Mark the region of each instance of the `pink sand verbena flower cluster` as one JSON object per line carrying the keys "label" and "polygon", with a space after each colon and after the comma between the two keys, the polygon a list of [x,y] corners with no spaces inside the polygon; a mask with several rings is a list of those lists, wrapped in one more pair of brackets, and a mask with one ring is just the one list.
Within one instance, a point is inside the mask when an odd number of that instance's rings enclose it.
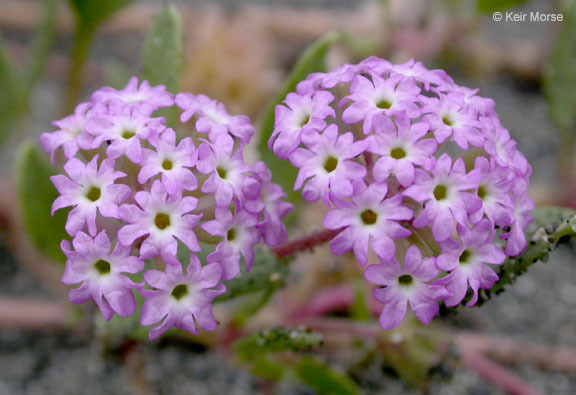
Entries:
{"label": "pink sand verbena flower cluster", "polygon": [[[145,81],[140,84],[134,77],[122,91],[104,87],[93,94],[90,102],[78,105],[74,114],[54,123],[58,130],[42,135],[41,142],[54,165],[63,168],[65,174],[53,176],[52,180],[60,194],[52,208],[53,212],[63,208],[70,208],[65,229],[73,241],[62,241],[62,248],[68,259],[62,282],[80,287],[70,290],[70,301],[79,304],[93,299],[107,321],[114,315],[129,316],[137,311],[136,292],[144,297],[141,313],[141,324],[147,326],[158,325],[149,332],[153,340],[173,326],[197,334],[197,328],[209,331],[217,326],[210,303],[226,290],[222,281],[229,281],[239,275],[241,260],[248,271],[253,263],[255,246],[262,238],[269,246],[285,241],[287,231],[280,220],[292,209],[291,205],[283,201],[284,194],[280,187],[270,183],[271,173],[261,161],[251,166],[244,161],[243,150],[255,131],[247,117],[229,115],[222,104],[203,96],[184,93],[173,96],[162,86],[152,87]],[[182,108],[181,121],[192,126],[192,132],[178,132],[168,127],[157,111],[176,107]],[[200,261],[198,254],[205,256],[205,262]]]}
{"label": "pink sand verbena flower cluster", "polygon": [[397,66],[379,58],[369,58],[357,65],[345,65],[329,73],[312,74],[287,96],[283,104],[276,107],[275,129],[268,144],[276,155],[291,162],[299,171],[294,187],[310,202],[321,200],[330,209],[324,218],[324,226],[329,229],[343,229],[330,243],[331,250],[337,255],[352,251],[360,265],[367,266],[371,250],[379,261],[365,270],[366,279],[375,284],[374,298],[385,304],[380,319],[381,327],[388,330],[401,324],[409,305],[419,320],[427,324],[438,312],[440,303],[453,307],[468,298],[466,306],[476,304],[479,289],[490,289],[498,278],[492,267],[502,264],[506,257],[518,255],[526,247],[524,232],[531,219],[532,202],[526,195],[531,168],[496,115],[494,101],[478,96],[476,91],[458,85],[441,70],[427,70],[421,63],[409,62]]}

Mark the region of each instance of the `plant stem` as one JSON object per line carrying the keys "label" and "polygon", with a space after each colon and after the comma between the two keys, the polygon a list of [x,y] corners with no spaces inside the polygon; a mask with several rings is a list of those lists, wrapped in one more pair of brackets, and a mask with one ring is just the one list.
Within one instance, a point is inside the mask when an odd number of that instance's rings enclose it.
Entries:
{"label": "plant stem", "polygon": [[71,55],[68,81],[62,109],[63,116],[67,115],[73,112],[75,106],[78,101],[81,86],[82,86],[84,66],[88,57],[94,36],[95,29],[92,25],[88,25],[80,21],[77,21],[74,37],[74,42]]}
{"label": "plant stem", "polygon": [[309,250],[316,246],[329,242],[346,228],[344,226],[343,228],[332,230],[327,229],[299,239],[292,241],[280,246],[271,249],[274,254],[279,258],[280,258],[292,255],[298,252]]}

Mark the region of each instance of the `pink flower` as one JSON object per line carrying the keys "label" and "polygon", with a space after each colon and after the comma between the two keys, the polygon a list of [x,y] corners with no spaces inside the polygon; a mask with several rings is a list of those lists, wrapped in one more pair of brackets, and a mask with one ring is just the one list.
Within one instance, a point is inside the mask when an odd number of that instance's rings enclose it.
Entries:
{"label": "pink flower", "polygon": [[205,222],[201,227],[211,235],[221,237],[222,241],[217,246],[214,252],[207,257],[207,263],[219,262],[222,267],[222,276],[223,280],[231,280],[239,274],[240,270],[240,263],[241,255],[244,259],[246,267],[246,271],[250,271],[252,265],[254,260],[254,246],[260,241],[260,233],[256,227],[258,220],[256,216],[236,207],[234,215],[226,208],[217,208],[215,212],[215,220]]}
{"label": "pink flower", "polygon": [[71,159],[64,165],[64,169],[70,178],[63,175],[52,176],[51,179],[60,195],[54,202],[52,206],[52,216],[55,211],[65,207],[74,207],[67,217],[66,230],[70,236],[73,236],[86,225],[90,234],[94,236],[97,232],[96,221],[98,212],[104,217],[118,218],[118,205],[126,200],[131,194],[130,188],[121,184],[115,184],[115,180],[126,176],[124,172],[114,171],[114,159],[104,159],[98,169],[98,154],[87,165],[75,158]]}
{"label": "pink flower", "polygon": [[395,260],[377,265],[372,265],[367,268],[364,275],[367,280],[379,286],[374,289],[374,298],[385,305],[380,316],[380,325],[385,331],[398,327],[404,318],[408,303],[418,319],[424,324],[428,324],[439,311],[439,302],[450,294],[441,286],[430,284],[437,276],[439,271],[434,264],[434,258],[423,259],[417,246],[412,246],[407,250],[403,267]]}
{"label": "pink flower", "polygon": [[373,128],[373,116],[377,114],[384,114],[390,117],[400,111],[406,112],[411,118],[420,115],[420,110],[416,103],[419,97],[420,89],[412,79],[404,78],[401,74],[396,74],[385,79],[376,74],[371,73],[368,78],[362,75],[357,75],[352,81],[350,85],[350,95],[344,98],[339,104],[340,107],[351,102],[349,106],[345,108],[341,119],[347,124],[354,124],[359,122],[363,122],[363,130],[364,134],[368,134],[372,132]]}
{"label": "pink flower", "polygon": [[171,129],[166,129],[160,136],[156,135],[151,135],[148,141],[155,149],[156,151],[144,149],[144,158],[142,162],[142,167],[138,174],[138,182],[143,185],[151,178],[158,174],[162,175],[162,182],[169,194],[174,194],[178,190],[182,189],[191,191],[196,189],[198,184],[192,170],[196,163],[197,159],[197,152],[191,137],[183,138],[176,147],[176,133]]}
{"label": "pink flower", "polygon": [[108,104],[113,105],[125,104],[134,106],[138,106],[144,104],[148,105],[152,111],[160,108],[169,107],[174,104],[174,99],[172,94],[166,91],[165,87],[161,85],[153,87],[149,85],[148,81],[142,81],[138,86],[138,78],[133,76],[123,90],[119,90],[109,87],[104,87],[94,92],[91,98],[93,102]]}
{"label": "pink flower", "polygon": [[468,149],[469,144],[475,147],[483,146],[484,140],[484,136],[482,132],[482,124],[477,121],[477,114],[476,109],[465,104],[463,94],[455,94],[442,95],[437,98],[432,98],[422,97],[423,106],[422,113],[427,115],[424,116],[423,121],[428,123],[435,136],[438,143],[442,143],[452,136],[457,145],[464,150]]}
{"label": "pink flower", "polygon": [[103,142],[109,143],[106,149],[106,154],[111,158],[116,159],[124,155],[136,164],[140,164],[142,160],[142,155],[141,140],[149,138],[152,133],[159,133],[163,131],[165,127],[163,118],[150,118],[150,111],[148,107],[144,105],[137,106],[121,105],[111,107],[107,113],[102,113],[88,119],[84,127],[87,133],[94,137],[85,144],[80,144],[83,149],[98,149]]}
{"label": "pink flower", "polygon": [[200,173],[205,174],[209,176],[202,186],[202,192],[208,194],[213,194],[218,207],[227,207],[235,196],[239,200],[243,199],[242,189],[245,173],[249,172],[250,168],[244,162],[242,156],[242,150],[234,150],[234,141],[228,134],[222,134],[215,138],[214,143],[205,142],[200,145],[198,149],[198,157],[197,168]]}
{"label": "pink flower", "polygon": [[160,181],[154,181],[150,192],[142,191],[135,193],[135,199],[138,205],[126,204],[120,207],[119,212],[120,218],[127,224],[118,231],[118,240],[125,246],[131,246],[137,238],[146,236],[140,248],[140,258],[146,259],[161,255],[163,259],[170,255],[175,256],[177,252],[177,239],[181,241],[193,252],[201,251],[194,229],[202,215],[189,214],[197,207],[197,199],[189,196],[182,197],[180,193],[168,195],[164,186]]}
{"label": "pink flower", "polygon": [[69,294],[70,303],[80,304],[92,299],[94,300],[106,320],[110,320],[115,313],[123,317],[132,315],[136,310],[136,303],[132,290],[139,286],[133,282],[124,274],[137,274],[144,268],[144,262],[136,257],[130,256],[130,248],[116,244],[114,250],[110,253],[111,243],[105,232],[101,232],[94,238],[79,230],[73,240],[74,251],[67,240],[62,241],[61,247],[67,257],[66,268],[61,282],[68,285],[81,284],[79,288],[72,289]]}
{"label": "pink flower", "polygon": [[471,216],[472,223],[477,223],[484,215],[489,219],[492,224],[503,228],[508,226],[512,220],[511,213],[514,209],[514,204],[509,194],[510,184],[514,180],[510,178],[510,174],[506,168],[499,167],[494,159],[490,162],[485,157],[480,157],[476,159],[474,168],[480,170],[482,177],[477,193],[482,202],[482,207]]}
{"label": "pink flower", "polygon": [[[398,115],[395,124],[384,116],[378,117],[374,125],[376,134],[370,137],[369,151],[381,155],[374,167],[374,179],[378,182],[385,182],[390,176],[394,176],[403,187],[408,187],[413,183],[416,166],[430,171],[434,164],[433,155],[437,148],[435,139],[425,138],[429,129],[429,125],[424,122],[412,124],[406,116]],[[386,129],[382,128],[386,124]]]}
{"label": "pink flower", "polygon": [[221,134],[228,134],[239,139],[242,143],[246,143],[250,140],[254,133],[254,129],[247,116],[233,116],[228,114],[223,104],[204,95],[194,95],[187,93],[181,93],[176,96],[176,104],[184,111],[181,116],[181,121],[186,122],[193,117],[198,118],[195,125],[198,132],[204,134],[208,134],[210,141],[214,142],[217,136]]}
{"label": "pink flower", "polygon": [[280,186],[271,183],[271,172],[263,162],[257,162],[253,168],[254,177],[248,179],[244,186],[244,195],[246,199],[244,206],[247,211],[254,214],[260,214],[260,220],[256,226],[259,230],[265,243],[270,246],[274,246],[287,241],[287,233],[286,228],[282,222],[283,218],[295,209],[293,205],[283,200],[287,195]]}
{"label": "pink flower", "polygon": [[439,158],[433,171],[432,177],[423,172],[417,173],[414,184],[402,193],[407,197],[424,204],[424,209],[414,221],[414,226],[419,229],[431,225],[433,236],[436,241],[443,241],[450,237],[456,222],[466,227],[468,221],[468,214],[473,213],[481,208],[482,201],[475,193],[470,192],[478,188],[481,178],[481,172],[475,169],[466,174],[463,159],[456,160],[453,167],[449,156],[445,154]]}
{"label": "pink flower", "polygon": [[292,151],[300,144],[301,140],[302,134],[306,132],[318,132],[324,129],[326,125],[326,119],[335,115],[334,109],[329,105],[335,98],[330,92],[319,92],[314,94],[307,94],[301,95],[294,93],[288,95],[282,105],[278,105],[275,110],[275,123],[274,130],[268,144],[269,148],[273,150],[276,155],[283,159],[287,159]]}
{"label": "pink flower", "polygon": [[159,325],[149,331],[149,339],[154,340],[168,330],[174,327],[184,330],[196,335],[198,334],[197,328],[208,331],[214,331],[218,324],[214,317],[211,304],[214,299],[225,292],[225,286],[220,283],[221,269],[217,262],[202,267],[199,260],[195,255],[191,255],[189,264],[185,275],[179,261],[169,261],[164,272],[156,270],[149,270],[143,275],[146,282],[153,290],[144,289],[141,291],[146,300],[143,305],[140,324],[144,326]]}
{"label": "pink flower", "polygon": [[501,238],[507,240],[507,242],[505,250],[506,254],[513,257],[518,255],[524,251],[526,247],[526,243],[525,230],[532,221],[533,217],[530,213],[534,208],[534,201],[524,194],[522,194],[516,197],[515,202],[514,210],[512,214],[512,222],[510,226],[510,231],[502,235]]}
{"label": "pink flower", "polygon": [[311,203],[321,198],[328,207],[332,198],[349,197],[353,194],[353,180],[364,176],[366,172],[365,168],[352,160],[366,150],[367,141],[354,142],[353,133],[346,133],[339,136],[337,125],[331,125],[321,134],[311,132],[303,134],[302,139],[307,149],[299,148],[293,151],[290,157],[292,164],[300,169],[294,186],[295,190],[303,187],[303,197]]}
{"label": "pink flower", "polygon": [[466,226],[458,226],[458,240],[450,239],[440,245],[443,253],[436,258],[436,263],[439,269],[449,272],[447,276],[437,280],[434,284],[445,286],[450,295],[443,302],[450,307],[459,304],[464,298],[469,287],[473,291],[473,296],[465,306],[470,307],[477,303],[478,289],[490,289],[498,279],[497,275],[488,265],[501,265],[507,256],[494,244],[494,234],[489,220],[483,220],[471,229]]}
{"label": "pink flower", "polygon": [[330,244],[331,251],[337,255],[341,255],[353,249],[356,260],[363,266],[367,264],[369,245],[380,258],[385,261],[391,260],[395,253],[394,239],[409,237],[411,232],[400,225],[397,221],[406,221],[412,219],[413,211],[401,205],[403,196],[399,195],[386,199],[387,188],[386,184],[372,184],[353,196],[350,202],[340,202],[336,204],[336,208],[326,214],[323,224],[327,229],[339,229],[345,227],[345,229],[334,238]]}
{"label": "pink flower", "polygon": [[76,155],[79,148],[77,138],[83,132],[83,128],[92,107],[92,103],[82,103],[76,107],[74,114],[53,123],[55,127],[59,128],[56,132],[43,133],[40,138],[41,145],[50,156],[51,164],[55,165],[55,156],[58,148],[62,147],[65,158],[69,159]]}

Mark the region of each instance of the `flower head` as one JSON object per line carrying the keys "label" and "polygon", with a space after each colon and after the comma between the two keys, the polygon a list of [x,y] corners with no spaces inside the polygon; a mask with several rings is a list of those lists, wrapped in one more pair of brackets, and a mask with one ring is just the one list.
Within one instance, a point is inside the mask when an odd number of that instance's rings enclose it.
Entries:
{"label": "flower head", "polygon": [[[74,304],[94,300],[107,320],[115,314],[126,316],[138,311],[136,293],[140,293],[146,300],[142,307],[141,324],[147,326],[158,325],[149,332],[152,340],[173,326],[195,333],[199,329],[214,330],[217,324],[211,308],[212,300],[226,290],[221,281],[230,281],[239,274],[242,258],[247,271],[251,269],[257,244],[262,240],[270,246],[286,240],[286,229],[281,220],[292,210],[281,187],[271,182],[271,173],[262,161],[253,166],[245,163],[243,153],[255,130],[247,117],[229,115],[222,104],[203,95],[177,94],[176,99],[161,86],[152,86],[133,77],[124,89],[102,88],[93,94],[90,103],[79,104],[74,114],[54,123],[58,130],[43,134],[41,141],[53,164],[65,172],[51,178],[60,196],[53,202],[52,211],[70,207],[65,229],[73,240],[62,242],[61,247],[67,257],[66,269],[62,282],[80,287],[70,291],[70,299]],[[184,110],[182,122],[193,121],[190,130],[180,128],[177,133],[167,125],[160,109],[175,107],[175,103]],[[145,283],[133,283],[132,275],[144,276]],[[201,263],[197,255],[205,257]]]}
{"label": "flower head", "polygon": [[[386,329],[399,325],[409,304],[420,321],[427,323],[437,312],[438,302],[451,306],[463,301],[468,291],[474,296],[468,305],[474,304],[478,290],[492,286],[498,277],[489,267],[518,254],[527,246],[524,232],[531,220],[532,201],[526,194],[532,169],[496,115],[494,101],[480,96],[477,90],[459,86],[443,70],[430,70],[413,60],[397,65],[376,57],[371,57],[355,65],[343,65],[331,72],[312,74],[297,86],[276,109],[276,124],[268,145],[278,157],[289,160],[299,171],[293,188],[301,189],[303,198],[311,203],[320,199],[330,208],[323,221],[324,227],[339,232],[330,243],[331,251],[338,256],[352,250],[359,264],[364,267],[373,259],[368,252],[373,251],[381,262],[366,269],[366,278],[382,287],[375,290],[376,299],[385,304],[380,324]],[[465,249],[475,252],[468,265],[460,265],[458,259]]]}

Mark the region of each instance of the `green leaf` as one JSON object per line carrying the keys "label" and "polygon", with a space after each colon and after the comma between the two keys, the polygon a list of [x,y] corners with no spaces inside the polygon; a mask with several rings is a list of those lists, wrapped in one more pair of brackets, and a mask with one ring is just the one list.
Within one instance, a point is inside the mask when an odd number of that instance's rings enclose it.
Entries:
{"label": "green leaf", "polygon": [[523,5],[527,3],[527,0],[477,0],[477,11],[481,13],[492,13],[498,11],[502,11],[509,8]]}
{"label": "green leaf", "polygon": [[260,138],[258,147],[262,160],[265,162],[272,173],[272,182],[280,185],[288,195],[287,200],[293,204],[297,205],[300,200],[300,192],[293,190],[294,182],[298,173],[297,168],[291,165],[289,161],[280,159],[273,154],[268,148],[268,141],[273,133],[275,113],[275,107],[283,101],[288,93],[293,92],[299,82],[303,80],[310,74],[316,72],[324,72],[326,69],[325,60],[327,53],[331,46],[340,40],[341,35],[337,33],[329,33],[318,40],[308,47],[297,62],[281,90],[272,100],[268,105],[260,125]]}
{"label": "green leaf", "polygon": [[22,144],[17,155],[15,170],[15,176],[17,193],[20,204],[21,216],[25,228],[31,240],[38,250],[56,261],[64,263],[66,259],[60,248],[61,240],[68,238],[64,228],[67,214],[64,210],[59,210],[52,218],[50,214],[52,203],[59,195],[49,177],[55,173],[43,154],[38,149],[33,142],[29,141]]}
{"label": "green leaf", "polygon": [[160,84],[165,85],[167,89],[173,93],[177,93],[179,90],[183,59],[183,37],[182,22],[177,8],[171,4],[167,4],[163,8],[155,17],[153,24],[149,31],[144,45],[142,69],[144,78],[148,80],[152,85],[156,85]]}
{"label": "green leaf", "polygon": [[89,26],[96,27],[110,17],[115,13],[132,2],[132,0],[68,0],[71,6],[80,20],[82,24]]}
{"label": "green leaf", "polygon": [[564,21],[560,24],[558,33],[551,57],[547,66],[544,78],[544,86],[549,108],[550,117],[561,133],[565,141],[573,141],[576,125],[576,42],[575,38],[576,32],[576,1],[566,2],[566,7],[563,9]]}
{"label": "green leaf", "polygon": [[288,368],[286,362],[278,361],[272,358],[259,356],[254,359],[252,363],[251,369],[251,373],[262,378],[267,381],[273,382],[277,382],[281,380]]}
{"label": "green leaf", "polygon": [[328,365],[312,357],[306,357],[301,360],[296,367],[296,375],[302,382],[321,394],[353,395],[362,393],[357,384],[347,375],[337,372]]}
{"label": "green leaf", "polygon": [[251,361],[257,357],[266,354],[280,353],[289,351],[300,352],[320,347],[323,343],[323,336],[318,333],[302,329],[290,328],[277,327],[270,329],[265,329],[258,333],[246,336],[236,341],[233,346],[233,350],[241,361]]}

